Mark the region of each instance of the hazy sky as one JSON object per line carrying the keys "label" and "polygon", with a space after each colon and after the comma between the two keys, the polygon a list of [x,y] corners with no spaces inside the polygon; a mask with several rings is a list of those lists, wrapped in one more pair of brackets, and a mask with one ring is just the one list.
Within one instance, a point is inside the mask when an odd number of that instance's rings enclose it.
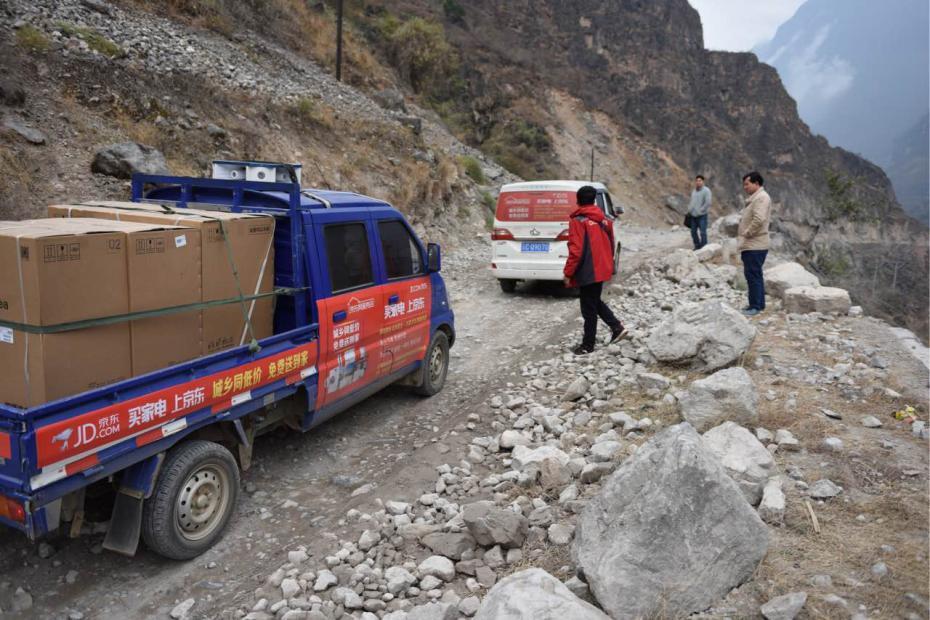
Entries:
{"label": "hazy sky", "polygon": [[806,0],[689,0],[691,5],[700,13],[703,26],[705,48],[717,50],[740,51],[749,51],[756,45],[772,38],[780,25],[793,15],[796,10]]}

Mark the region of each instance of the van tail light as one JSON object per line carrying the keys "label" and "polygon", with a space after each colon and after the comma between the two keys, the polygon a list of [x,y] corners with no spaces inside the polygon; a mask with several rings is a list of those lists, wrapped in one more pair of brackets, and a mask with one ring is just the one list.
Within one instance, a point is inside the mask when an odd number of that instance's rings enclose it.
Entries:
{"label": "van tail light", "polygon": [[492,230],[491,239],[495,241],[502,240],[515,240],[512,232],[507,229],[503,228],[496,228]]}
{"label": "van tail light", "polygon": [[560,232],[556,238],[556,241],[568,241],[569,239],[569,229],[565,229]]}
{"label": "van tail light", "polygon": [[0,496],[0,516],[8,519],[22,523],[25,523],[26,515],[23,505],[13,499],[4,496]]}

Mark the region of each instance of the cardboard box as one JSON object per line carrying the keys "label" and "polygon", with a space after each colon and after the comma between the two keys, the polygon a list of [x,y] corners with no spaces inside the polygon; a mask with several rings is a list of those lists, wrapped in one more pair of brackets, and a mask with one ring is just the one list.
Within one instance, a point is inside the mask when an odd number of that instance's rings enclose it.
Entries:
{"label": "cardboard box", "polygon": [[[48,326],[127,313],[129,308],[125,233],[92,224],[67,225],[49,220],[28,220],[21,222],[0,222],[0,320],[35,326]],[[29,407],[129,378],[131,374],[130,326],[125,323],[52,334],[29,334],[20,330],[0,327],[0,402],[20,407]]]}
{"label": "cardboard box", "polygon": [[[272,292],[274,284],[274,217],[259,214],[233,213],[182,208],[169,212],[159,204],[106,201],[90,201],[77,205],[54,205],[48,208],[50,217],[104,217],[125,221],[189,226],[201,230],[202,293],[202,301],[214,301],[239,297],[239,291],[230,260],[230,250],[239,274],[239,281],[245,296]],[[203,319],[203,342],[202,353],[206,355],[249,342],[241,303],[231,304],[205,309]],[[273,334],[274,299],[269,297],[245,303],[255,336],[260,340]],[[228,248],[225,235],[230,239]]]}
{"label": "cardboard box", "polygon": [[[105,221],[105,227],[117,229],[125,234],[129,300],[129,312],[150,311],[201,302],[201,247],[200,230],[168,225],[115,221]],[[202,310],[194,310],[130,321],[133,376],[144,374],[200,357],[202,349]],[[101,220],[77,218],[61,222],[103,221]]]}

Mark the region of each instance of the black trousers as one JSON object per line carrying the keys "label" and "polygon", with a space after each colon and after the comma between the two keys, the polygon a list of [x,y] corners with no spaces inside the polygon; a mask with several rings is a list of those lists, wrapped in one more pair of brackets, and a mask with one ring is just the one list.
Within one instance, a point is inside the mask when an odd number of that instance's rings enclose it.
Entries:
{"label": "black trousers", "polygon": [[603,283],[595,283],[579,287],[581,312],[584,322],[584,334],[582,344],[588,348],[593,348],[595,344],[598,316],[612,329],[620,327],[621,323],[616,317],[611,310],[601,299]]}

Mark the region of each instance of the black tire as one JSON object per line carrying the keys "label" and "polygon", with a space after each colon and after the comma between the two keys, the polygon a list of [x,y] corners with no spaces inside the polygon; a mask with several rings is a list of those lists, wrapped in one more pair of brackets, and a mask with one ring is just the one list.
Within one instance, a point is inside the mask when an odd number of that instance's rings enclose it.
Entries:
{"label": "black tire", "polygon": [[[199,556],[215,544],[223,534],[234,510],[239,491],[240,480],[238,467],[232,454],[221,445],[209,441],[195,440],[177,445],[169,451],[158,477],[154,493],[143,503],[142,538],[148,547],[162,556],[176,560],[186,560]],[[194,501],[208,503],[194,508]],[[195,509],[183,512],[185,506]]]}
{"label": "black tire", "polygon": [[449,363],[449,343],[447,335],[441,331],[437,331],[433,337],[427,349],[423,362],[422,383],[415,388],[416,393],[425,396],[432,396],[442,390],[447,376]]}
{"label": "black tire", "polygon": [[505,293],[514,293],[516,289],[517,281],[512,279],[500,279],[498,280],[501,290]]}

